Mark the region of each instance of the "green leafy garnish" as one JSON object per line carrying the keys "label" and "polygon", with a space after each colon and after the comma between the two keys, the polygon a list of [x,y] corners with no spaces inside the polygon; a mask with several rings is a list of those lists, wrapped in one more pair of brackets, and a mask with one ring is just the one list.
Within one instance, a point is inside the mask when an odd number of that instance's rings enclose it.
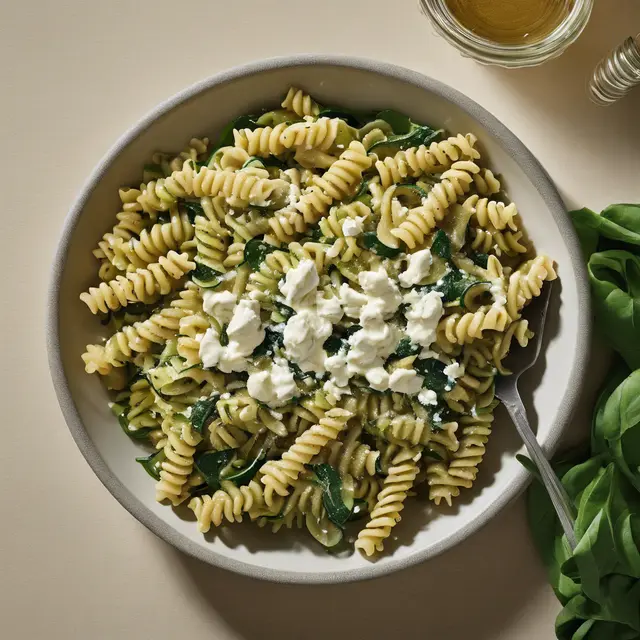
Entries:
{"label": "green leafy garnish", "polygon": [[387,258],[392,258],[396,257],[401,253],[401,249],[390,247],[379,240],[375,232],[366,232],[362,235],[364,247],[379,256]]}
{"label": "green leafy garnish", "polygon": [[338,526],[342,528],[351,516],[352,510],[346,506],[343,500],[342,491],[343,484],[339,473],[329,464],[323,463],[309,466],[314,475],[313,481],[321,487],[323,492],[323,501],[329,520]]}
{"label": "green leafy garnish", "polygon": [[264,463],[265,456],[263,455],[250,461],[246,466],[234,473],[225,477],[224,479],[233,482],[238,487],[247,485],[254,477]]}
{"label": "green leafy garnish", "polygon": [[221,329],[219,340],[221,346],[227,346],[229,343],[229,338],[227,332],[227,326],[229,325],[223,325]]}
{"label": "green leafy garnish", "polygon": [[368,115],[344,108],[340,107],[328,107],[321,110],[318,117],[321,118],[323,117],[335,119],[335,118],[344,120],[348,124],[353,127],[358,128],[367,120]]}
{"label": "green leafy garnish", "polygon": [[274,301],[273,304],[277,311],[282,317],[285,322],[292,317],[296,313],[293,309],[287,305],[278,301]]}
{"label": "green leafy garnish", "polygon": [[444,372],[445,364],[439,360],[432,358],[427,359],[416,359],[413,364],[414,368],[419,375],[424,377],[423,387],[431,390],[439,394],[444,392],[449,383],[449,378]]}
{"label": "green leafy garnish", "polygon": [[412,122],[410,118],[404,114],[390,109],[379,112],[375,117],[375,119],[383,120],[389,124],[392,127],[394,134],[406,134],[410,132],[412,127]]}
{"label": "green leafy garnish", "polygon": [[486,269],[488,265],[488,254],[482,253],[473,253],[469,256],[473,262],[478,266],[484,269]]}
{"label": "green leafy garnish", "polygon": [[420,346],[412,342],[410,338],[406,337],[401,339],[394,353],[391,357],[393,359],[399,359],[408,357],[414,355],[418,354],[421,350]]}
{"label": "green leafy garnish", "polygon": [[336,354],[344,349],[348,349],[349,346],[347,341],[343,338],[334,333],[328,338],[326,340],[323,345],[324,350],[331,356]]}
{"label": "green leafy garnish", "polygon": [[216,288],[222,281],[222,274],[211,268],[196,260],[196,267],[190,274],[194,283],[204,288]]}
{"label": "green leafy garnish", "polygon": [[434,236],[431,248],[432,253],[446,260],[450,260],[452,254],[451,243],[446,233],[441,229],[439,229]]}
{"label": "green leafy garnish", "polygon": [[199,201],[186,200],[182,202],[183,207],[186,209],[189,219],[192,224],[195,223],[196,216],[205,216],[204,211]]}
{"label": "green leafy garnish", "polygon": [[348,518],[348,521],[353,521],[358,520],[368,515],[369,511],[368,504],[366,500],[361,498],[355,498],[354,501],[354,505],[350,515]]}
{"label": "green leafy garnish", "polygon": [[234,144],[233,130],[249,129],[254,131],[258,126],[256,116],[250,115],[243,115],[232,121],[224,127],[221,133],[216,146],[216,150],[222,147],[229,146]]}
{"label": "green leafy garnish", "polygon": [[258,358],[274,354],[276,350],[283,347],[283,343],[284,337],[282,332],[274,330],[271,326],[265,326],[265,338],[262,343],[255,348],[252,354],[252,358]]}
{"label": "green leafy garnish", "polygon": [[150,476],[156,480],[160,480],[161,463],[167,458],[163,449],[153,453],[147,457],[136,457],[135,459],[145,470]]}
{"label": "green leafy garnish", "polygon": [[212,419],[217,416],[217,402],[220,398],[220,394],[214,394],[207,399],[199,400],[192,406],[190,417],[191,423],[195,431],[202,435],[205,431],[205,428]]}
{"label": "green leafy garnish", "polygon": [[208,486],[215,491],[220,488],[221,474],[224,469],[229,465],[235,454],[233,448],[220,451],[209,451],[198,454],[194,460],[195,465],[198,470],[203,476]]}
{"label": "green leafy garnish", "polygon": [[246,243],[244,250],[244,259],[254,271],[258,271],[267,256],[278,248],[265,242],[260,237],[254,237]]}

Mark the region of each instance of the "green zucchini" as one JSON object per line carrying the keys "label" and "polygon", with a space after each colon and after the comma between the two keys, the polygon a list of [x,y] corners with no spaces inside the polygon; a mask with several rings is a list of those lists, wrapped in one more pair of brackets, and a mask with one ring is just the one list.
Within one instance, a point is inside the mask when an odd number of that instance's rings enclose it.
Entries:
{"label": "green zucchini", "polygon": [[395,258],[403,251],[399,248],[390,247],[379,240],[375,232],[365,232],[362,236],[364,247],[377,255],[386,258]]}
{"label": "green zucchini", "polygon": [[343,482],[339,473],[330,464],[323,463],[309,466],[312,473],[312,481],[322,488],[323,496],[323,501],[329,520],[339,527],[343,527],[350,517],[353,506],[353,498],[346,497],[343,491]]}
{"label": "green zucchini", "polygon": [[491,283],[486,281],[480,281],[469,283],[459,298],[460,306],[464,309],[475,312],[482,306],[487,304],[491,304],[492,300],[491,287]]}
{"label": "green zucchini", "polygon": [[450,243],[450,249],[452,253],[460,251],[465,242],[466,233],[469,221],[473,215],[473,210],[469,207],[464,207],[456,203],[450,210],[442,224],[440,229],[448,236]]}
{"label": "green zucchini", "polygon": [[306,513],[306,525],[309,532],[316,540],[326,548],[334,547],[340,543],[343,538],[343,530],[328,520],[319,521],[312,513]]}
{"label": "green zucchini", "polygon": [[218,287],[222,281],[222,274],[208,266],[197,260],[196,261],[196,268],[190,274],[193,282],[200,287],[210,289]]}
{"label": "green zucchini", "polygon": [[422,203],[423,199],[427,198],[428,193],[417,185],[413,184],[399,184],[396,188],[393,194],[402,204],[410,209],[420,206]]}
{"label": "green zucchini", "polygon": [[451,242],[445,231],[438,229],[434,235],[431,247],[431,253],[445,260],[450,260],[452,255],[452,249]]}
{"label": "green zucchini", "polygon": [[260,127],[267,127],[265,126],[275,127],[281,124],[291,124],[303,120],[293,112],[283,109],[277,109],[264,113],[256,120],[256,124]]}

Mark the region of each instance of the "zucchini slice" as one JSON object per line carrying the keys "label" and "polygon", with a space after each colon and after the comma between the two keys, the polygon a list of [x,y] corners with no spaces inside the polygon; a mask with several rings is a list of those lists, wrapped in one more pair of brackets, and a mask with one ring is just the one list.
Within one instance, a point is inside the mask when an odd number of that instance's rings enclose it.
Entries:
{"label": "zucchini slice", "polygon": [[428,193],[416,184],[399,184],[396,188],[393,194],[402,204],[410,209],[420,206],[424,198],[428,197]]}
{"label": "zucchini slice", "polygon": [[460,297],[460,306],[464,309],[475,312],[481,307],[492,302],[491,283],[486,281],[480,281],[478,282],[473,282],[467,286]]}
{"label": "zucchini slice", "polygon": [[393,136],[386,140],[375,143],[369,150],[369,153],[375,153],[379,159],[383,159],[389,156],[395,155],[398,151],[429,144],[441,135],[442,130],[434,130],[427,126],[420,126],[406,134]]}
{"label": "zucchini slice", "polygon": [[222,280],[222,274],[215,270],[196,260],[196,268],[191,274],[192,281],[197,285],[203,288],[215,288],[221,284]]}

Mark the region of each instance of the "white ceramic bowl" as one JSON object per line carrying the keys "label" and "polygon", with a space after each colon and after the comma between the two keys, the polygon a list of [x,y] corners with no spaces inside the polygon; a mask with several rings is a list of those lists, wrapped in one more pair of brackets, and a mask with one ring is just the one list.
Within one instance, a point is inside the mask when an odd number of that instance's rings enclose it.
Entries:
{"label": "white ceramic bowl", "polygon": [[154,484],[134,460],[144,450],[124,436],[107,406],[107,397],[97,376],[86,375],[80,356],[86,344],[101,339],[101,327],[77,296],[92,283],[97,266],[91,252],[100,236],[113,225],[118,203],[117,188],[139,181],[142,166],[154,151],[180,149],[193,135],[216,137],[221,127],[239,114],[248,113],[266,105],[274,105],[290,85],[303,86],[324,104],[361,108],[393,108],[407,113],[414,118],[456,132],[473,132],[478,137],[493,170],[502,174],[509,194],[518,205],[526,227],[537,248],[553,257],[559,265],[560,285],[555,287],[553,306],[542,358],[525,380],[524,398],[541,443],[551,454],[574,407],[584,372],[590,329],[589,296],[586,277],[577,240],[558,193],[543,168],[515,136],[479,105],[447,86],[406,69],[370,61],[337,57],[299,56],[250,64],[205,80],[165,102],[125,134],[97,166],[67,217],[53,269],[48,324],[48,347],[51,370],[60,405],[79,448],[104,485],[126,509],[158,536],[185,552],[206,562],[251,576],[283,582],[316,583],[342,582],[375,577],[418,563],[448,549],[476,531],[525,488],[527,474],[514,457],[520,446],[511,423],[500,413],[475,489],[463,493],[452,509],[433,509],[426,500],[409,499],[392,542],[385,544],[385,553],[374,563],[356,553],[345,559],[326,554],[317,544],[291,532],[275,535],[247,524],[230,526],[203,538],[187,515],[154,502]]}

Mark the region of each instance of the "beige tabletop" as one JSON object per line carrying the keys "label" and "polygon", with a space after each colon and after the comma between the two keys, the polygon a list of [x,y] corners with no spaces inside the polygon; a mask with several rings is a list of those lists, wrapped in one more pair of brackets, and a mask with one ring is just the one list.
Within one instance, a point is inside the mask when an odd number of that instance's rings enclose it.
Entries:
{"label": "beige tabletop", "polygon": [[[383,579],[360,584],[309,588],[261,583],[200,564],[155,538],[113,499],[85,463],[65,426],[50,382],[45,353],[44,318],[50,263],[65,214],[91,169],[120,134],[163,99],[206,76],[249,60],[300,52],[328,52],[367,56],[409,67],[451,84],[483,105],[521,137],[552,175],[570,207],[588,205],[597,210],[614,201],[640,201],[640,92],[606,111],[588,103],[584,85],[598,58],[625,37],[640,30],[639,0],[599,0],[587,32],[565,56],[538,69],[511,71],[478,66],[435,37],[414,0],[326,0],[322,2],[237,0],[114,0],[103,2],[80,0],[0,1],[0,181],[2,197],[2,271],[7,292],[2,313],[2,445],[0,449],[0,638],[121,639],[370,638],[431,638],[435,640],[545,640],[553,638],[553,620],[559,609],[528,536],[522,500],[514,504],[470,540],[431,562]],[[573,435],[585,430],[592,392],[585,393],[585,409],[569,429]],[[602,377],[604,362],[594,358],[594,378]]]}

